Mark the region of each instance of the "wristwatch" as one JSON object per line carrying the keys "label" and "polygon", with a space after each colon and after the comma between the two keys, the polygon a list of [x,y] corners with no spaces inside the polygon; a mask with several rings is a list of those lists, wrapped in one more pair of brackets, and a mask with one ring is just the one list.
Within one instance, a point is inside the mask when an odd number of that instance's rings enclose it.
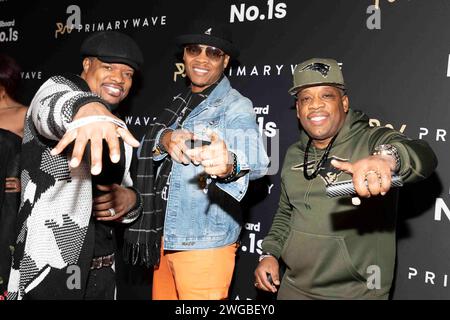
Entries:
{"label": "wristwatch", "polygon": [[398,172],[400,169],[401,162],[400,157],[398,151],[396,147],[390,144],[383,144],[374,148],[373,156],[374,155],[388,155],[394,158],[395,162],[395,165],[394,172]]}
{"label": "wristwatch", "polygon": [[268,252],[263,252],[263,254],[261,254],[258,261],[260,262],[264,259],[268,257],[274,257],[276,260],[276,257],[272,254]]}

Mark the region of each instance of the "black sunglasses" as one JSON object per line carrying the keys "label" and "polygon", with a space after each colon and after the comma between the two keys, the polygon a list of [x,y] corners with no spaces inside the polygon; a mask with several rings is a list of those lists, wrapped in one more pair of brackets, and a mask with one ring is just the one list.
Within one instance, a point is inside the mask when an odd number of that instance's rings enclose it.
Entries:
{"label": "black sunglasses", "polygon": [[212,60],[216,61],[220,60],[221,57],[225,55],[225,53],[221,50],[217,48],[210,46],[203,46],[196,44],[192,44],[190,45],[186,45],[185,48],[185,52],[190,56],[195,57],[200,55],[203,50],[205,50],[206,54],[207,57]]}

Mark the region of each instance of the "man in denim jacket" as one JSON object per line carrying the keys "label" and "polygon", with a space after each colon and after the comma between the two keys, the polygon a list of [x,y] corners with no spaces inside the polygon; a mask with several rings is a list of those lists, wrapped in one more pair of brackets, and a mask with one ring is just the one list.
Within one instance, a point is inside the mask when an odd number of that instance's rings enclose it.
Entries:
{"label": "man in denim jacket", "polygon": [[[242,224],[240,203],[247,191],[249,180],[260,178],[266,173],[269,161],[259,134],[251,101],[232,88],[229,81],[223,72],[231,58],[235,58],[239,52],[232,43],[228,30],[220,26],[200,24],[194,27],[194,31],[177,38],[177,44],[184,50],[183,57],[186,73],[191,82],[190,89],[175,97],[170,119],[151,137],[147,135],[145,139],[154,139],[153,150],[153,161],[158,167],[158,177],[163,183],[155,182],[156,206],[155,215],[160,211],[165,212],[160,261],[154,272],[153,285],[153,299],[225,299],[228,295],[228,290],[233,274],[237,244]],[[165,122],[160,118],[155,122]],[[154,233],[162,228],[155,228]]]}

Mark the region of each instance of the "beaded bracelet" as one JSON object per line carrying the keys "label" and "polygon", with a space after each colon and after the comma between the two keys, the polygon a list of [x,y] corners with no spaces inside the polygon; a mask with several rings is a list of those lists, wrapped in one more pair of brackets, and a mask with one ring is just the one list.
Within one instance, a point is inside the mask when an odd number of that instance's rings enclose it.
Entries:
{"label": "beaded bracelet", "polygon": [[236,154],[232,153],[231,153],[233,156],[233,168],[230,174],[223,178],[216,179],[220,182],[224,183],[228,183],[234,180],[239,172],[238,171],[238,167],[237,158]]}
{"label": "beaded bracelet", "polygon": [[123,218],[128,219],[133,219],[140,214],[140,210],[143,204],[143,201],[141,193],[135,188],[131,186],[127,188],[133,191],[136,195],[136,199],[135,203],[131,209],[125,214]]}

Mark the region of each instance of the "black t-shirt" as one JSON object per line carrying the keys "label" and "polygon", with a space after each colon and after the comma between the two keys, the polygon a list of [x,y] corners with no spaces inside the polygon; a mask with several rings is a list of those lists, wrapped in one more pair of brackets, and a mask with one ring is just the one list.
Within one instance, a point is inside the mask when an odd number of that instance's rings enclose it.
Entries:
{"label": "black t-shirt", "polygon": [[[94,198],[105,193],[97,189],[98,184],[102,185],[121,184],[122,182],[125,169],[125,148],[122,139],[120,139],[120,152],[121,156],[118,163],[112,163],[109,156],[109,149],[106,141],[103,141],[102,170],[100,174],[92,177],[93,195]],[[114,231],[114,224],[117,222],[111,221],[113,222],[98,221],[95,217],[91,217],[95,227],[94,257],[104,256],[112,254],[115,250]]]}

